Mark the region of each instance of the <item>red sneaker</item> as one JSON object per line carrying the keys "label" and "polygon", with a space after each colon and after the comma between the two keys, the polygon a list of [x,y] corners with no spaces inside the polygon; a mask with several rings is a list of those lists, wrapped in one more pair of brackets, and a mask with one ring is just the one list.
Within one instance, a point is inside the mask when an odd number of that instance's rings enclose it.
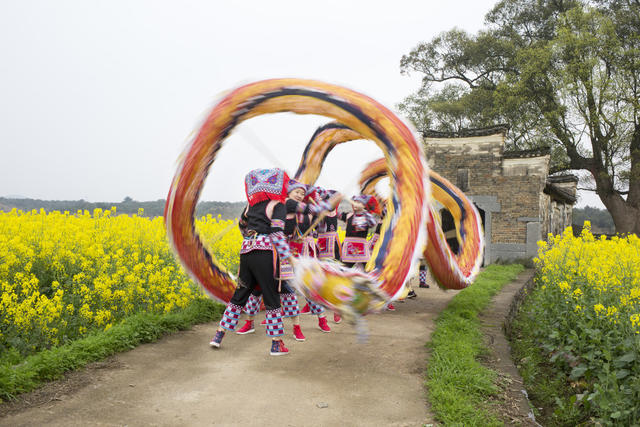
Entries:
{"label": "red sneaker", "polygon": [[307,303],[302,309],[300,312],[302,314],[310,314],[311,312],[309,304]]}
{"label": "red sneaker", "polygon": [[287,355],[289,351],[285,346],[282,340],[274,340],[273,339],[271,348],[270,355],[275,356],[283,355]]}
{"label": "red sneaker", "polygon": [[322,331],[326,333],[331,332],[331,329],[328,324],[327,321],[326,317],[322,317],[318,319],[318,326]]}
{"label": "red sneaker", "polygon": [[238,330],[237,329],[236,333],[242,335],[246,334],[253,333],[255,332],[253,320],[246,320],[244,325]]}
{"label": "red sneaker", "polygon": [[391,311],[395,311],[396,310],[393,304],[390,303],[389,305],[388,303],[387,310]]}
{"label": "red sneaker", "polygon": [[300,325],[293,325],[293,330],[294,336],[297,341],[305,341],[306,339],[301,330],[301,329]]}
{"label": "red sneaker", "polygon": [[333,318],[334,318],[334,322],[337,324],[341,323],[342,319],[340,315],[338,313],[334,313]]}
{"label": "red sneaker", "polygon": [[260,324],[264,326],[265,324],[266,326],[266,319],[264,319]]}

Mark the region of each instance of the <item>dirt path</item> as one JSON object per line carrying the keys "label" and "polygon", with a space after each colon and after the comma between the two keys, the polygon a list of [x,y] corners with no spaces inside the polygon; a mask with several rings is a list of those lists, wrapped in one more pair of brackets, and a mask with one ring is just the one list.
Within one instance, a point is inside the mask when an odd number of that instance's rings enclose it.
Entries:
{"label": "dirt path", "polygon": [[490,351],[486,365],[498,373],[500,379],[501,391],[499,398],[499,413],[506,425],[533,426],[539,426],[534,417],[525,394],[523,381],[512,359],[510,345],[504,331],[504,325],[510,312],[514,298],[534,275],[534,270],[528,269],[518,275],[517,279],[503,287],[501,291],[493,298],[489,307],[479,317],[483,324],[483,332],[486,344]]}
{"label": "dirt path", "polygon": [[456,293],[433,288],[416,290],[419,298],[396,304],[397,311],[367,317],[371,337],[366,345],[357,343],[355,330],[348,324],[331,325],[333,332],[325,335],[318,329],[315,316],[303,316],[302,323],[308,341],[299,343],[290,338],[291,329],[288,320],[286,343],[292,354],[279,357],[268,356],[269,343],[261,327],[254,334],[243,336],[228,333],[220,350],[210,350],[208,343],[214,329],[214,324],[198,325],[189,331],[172,335],[156,343],[144,345],[77,373],[34,394],[25,396],[26,401],[41,403],[16,403],[0,412],[9,414],[0,419],[0,425],[14,426],[31,425],[69,426],[102,425],[244,425],[323,426],[350,425],[420,426],[433,420],[428,411],[423,383],[427,352],[425,346],[434,327],[434,319]]}

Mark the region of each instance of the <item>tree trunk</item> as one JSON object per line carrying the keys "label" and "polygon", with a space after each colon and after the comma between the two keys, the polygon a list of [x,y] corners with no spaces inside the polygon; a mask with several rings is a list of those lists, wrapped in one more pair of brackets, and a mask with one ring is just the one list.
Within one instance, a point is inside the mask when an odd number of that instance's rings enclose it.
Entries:
{"label": "tree trunk", "polygon": [[616,228],[616,232],[624,234],[633,233],[640,236],[640,209],[628,205],[621,196],[613,197],[600,197],[613,219]]}
{"label": "tree trunk", "polygon": [[[615,191],[609,176],[597,172],[591,171],[596,183],[596,192],[612,217],[616,228],[616,233],[633,233],[640,236],[640,209],[626,201],[619,193]],[[629,184],[634,185],[633,180]]]}
{"label": "tree trunk", "polygon": [[[622,234],[633,233],[640,236],[640,123],[635,123],[634,130],[630,143],[630,164],[629,189],[626,201],[619,192],[615,190],[613,179],[606,171],[600,157],[600,162],[594,161],[589,169],[596,183],[596,192],[612,217],[616,228],[616,232]],[[594,153],[601,145],[592,140],[592,146]],[[568,153],[572,159],[572,153]]]}

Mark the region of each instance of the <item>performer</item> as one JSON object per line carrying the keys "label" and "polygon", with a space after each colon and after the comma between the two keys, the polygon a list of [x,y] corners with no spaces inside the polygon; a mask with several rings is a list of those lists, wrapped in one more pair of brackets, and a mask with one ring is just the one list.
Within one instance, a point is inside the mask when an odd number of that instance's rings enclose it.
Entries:
{"label": "performer", "polygon": [[[307,339],[302,332],[299,320],[299,316],[300,312],[295,292],[286,281],[279,281],[280,291],[280,300],[284,318],[292,318],[294,337],[297,341],[303,342]],[[255,317],[259,312],[263,301],[261,290],[255,290],[249,298],[243,309],[247,316],[245,323],[236,333],[242,335],[254,333],[255,329],[254,325]],[[261,322],[262,326],[268,324],[266,319]]]}
{"label": "performer", "polygon": [[[372,213],[381,213],[379,204],[374,196],[366,195],[359,195],[353,197],[351,201],[353,213],[342,213],[339,218],[346,223],[346,228],[345,239],[342,246],[342,262],[349,268],[355,267],[363,270],[370,257],[372,245],[367,239],[368,229],[378,223],[378,219]],[[390,302],[386,308],[391,311],[395,311],[395,306]]]}
{"label": "performer", "polygon": [[430,287],[428,283],[427,282],[427,265],[426,260],[422,259],[420,263],[419,272],[419,287],[422,288],[428,288]]}
{"label": "performer", "polygon": [[[285,223],[285,234],[288,238],[292,251],[295,256],[302,254],[306,256],[315,256],[315,241],[311,238],[299,239],[300,233],[299,223],[309,228],[314,213],[320,213],[331,208],[330,203],[337,203],[338,197],[332,201],[322,200],[311,200],[312,195],[303,184],[290,179],[288,187],[291,196],[295,198],[286,200],[287,208],[291,213],[287,215],[287,219]],[[291,318],[294,325],[294,336],[297,341],[305,341],[305,337],[301,330],[299,319],[300,310],[295,292],[288,282],[293,276],[293,270],[291,264],[286,260],[278,259],[276,272],[284,318]],[[243,327],[238,330],[237,334],[246,334],[255,332],[254,319],[260,309],[262,298],[261,292],[257,290],[252,293],[245,306],[244,310],[248,317]],[[325,332],[331,332],[323,316],[324,307],[309,301],[314,306],[314,314],[319,314],[319,328]],[[300,199],[300,188],[307,192],[302,202],[293,203],[296,198]],[[304,202],[314,201],[312,205]]]}
{"label": "performer", "polygon": [[[337,207],[326,214],[317,226],[318,234],[317,242],[318,258],[324,260],[340,261],[341,257],[339,236],[337,232],[338,228],[338,213]],[[326,190],[319,188],[317,189],[321,199],[327,200],[337,192],[333,190]],[[341,317],[339,313],[334,312],[333,318],[335,323],[341,323]]]}
{"label": "performer", "polygon": [[[373,253],[373,249],[380,237],[381,231],[382,223],[386,214],[386,205],[380,201],[377,202],[382,206],[381,211],[380,217],[377,222],[376,228],[372,237],[369,241],[369,249],[371,254]],[[374,197],[376,196],[371,196]]]}
{"label": "performer", "polygon": [[[315,193],[304,184],[291,179],[288,188],[288,197],[286,201],[286,215],[285,232],[294,256],[316,256],[316,250],[314,238],[307,235],[303,240],[301,236],[308,231],[313,221],[313,217],[324,210],[333,210],[335,205],[339,202],[341,195],[335,193],[329,201],[318,201],[314,200]],[[331,331],[326,319],[324,307],[306,298],[309,313],[318,315],[318,326],[320,330],[327,333]],[[289,279],[293,277],[293,270],[285,259],[280,265],[280,279]]]}
{"label": "performer", "polygon": [[[296,295],[293,289],[289,286],[287,282],[278,279],[278,290],[284,318],[292,318],[294,338],[298,341],[304,341],[307,339],[302,332],[299,320],[299,309]],[[251,294],[243,309],[247,316],[245,323],[236,333],[240,335],[250,334],[255,332],[254,321],[256,316],[260,310],[261,305],[263,301],[262,292],[258,283],[258,285]],[[246,227],[242,218],[239,223],[241,230],[244,236]],[[277,267],[274,275],[278,276],[279,269]],[[268,324],[266,318],[262,323],[264,325]]]}
{"label": "performer", "polygon": [[288,354],[288,350],[280,337],[285,333],[277,285],[274,275],[273,254],[274,247],[281,259],[290,259],[292,255],[284,234],[286,211],[284,201],[289,177],[282,169],[258,169],[248,173],[245,178],[245,186],[247,198],[250,205],[242,219],[246,223],[247,233],[241,246],[238,286],[226,308],[216,333],[209,345],[219,349],[226,330],[235,330],[243,307],[259,282],[264,296],[267,321],[266,334],[272,339],[270,354],[274,356]]}
{"label": "performer", "polygon": [[369,211],[375,211],[378,206],[377,202],[373,196],[363,195],[353,197],[351,201],[353,213],[342,213],[339,218],[346,223],[346,228],[345,239],[342,245],[341,260],[348,267],[356,267],[364,269],[364,266],[368,261],[370,257],[370,247],[367,239],[368,229],[377,224],[377,218]]}
{"label": "performer", "polygon": [[[338,228],[338,212],[337,207],[326,214],[317,227],[318,235],[317,243],[318,253],[318,258],[325,260],[341,260],[341,249],[339,237],[337,232]],[[333,190],[328,190],[323,192],[322,198],[326,200],[337,193]]]}

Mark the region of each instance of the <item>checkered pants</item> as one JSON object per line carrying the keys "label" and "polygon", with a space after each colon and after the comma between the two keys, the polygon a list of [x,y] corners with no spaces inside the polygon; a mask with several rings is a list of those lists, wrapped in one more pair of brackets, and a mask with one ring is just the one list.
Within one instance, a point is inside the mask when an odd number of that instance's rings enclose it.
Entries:
{"label": "checkered pants", "polygon": [[421,266],[419,273],[419,281],[420,285],[426,285],[427,273],[427,272],[426,268],[422,268]]}
{"label": "checkered pants", "polygon": [[266,334],[271,338],[278,337],[284,335],[284,327],[282,314],[282,310],[280,308],[272,310],[267,310],[266,315]]}
{"label": "checkered pants", "polygon": [[294,317],[299,315],[299,310],[298,301],[297,297],[295,293],[281,293],[280,296],[281,304],[283,312],[285,318]]}
{"label": "checkered pants", "polygon": [[258,296],[251,294],[244,307],[244,312],[250,316],[254,316],[257,315],[260,310],[260,306],[262,301],[262,295]]}
{"label": "checkered pants", "polygon": [[226,308],[220,322],[221,327],[227,330],[234,331],[237,326],[242,310],[241,306],[229,303]]}
{"label": "checkered pants", "polygon": [[308,303],[311,310],[311,313],[317,315],[324,313],[325,310],[324,307],[306,298],[307,303]]}
{"label": "checkered pants", "polygon": [[[294,317],[299,315],[299,306],[297,297],[295,293],[284,293],[280,295],[280,299],[284,317],[287,318]],[[245,313],[250,316],[255,316],[259,313],[262,300],[262,296],[256,296],[252,294],[245,305],[244,310]]]}

